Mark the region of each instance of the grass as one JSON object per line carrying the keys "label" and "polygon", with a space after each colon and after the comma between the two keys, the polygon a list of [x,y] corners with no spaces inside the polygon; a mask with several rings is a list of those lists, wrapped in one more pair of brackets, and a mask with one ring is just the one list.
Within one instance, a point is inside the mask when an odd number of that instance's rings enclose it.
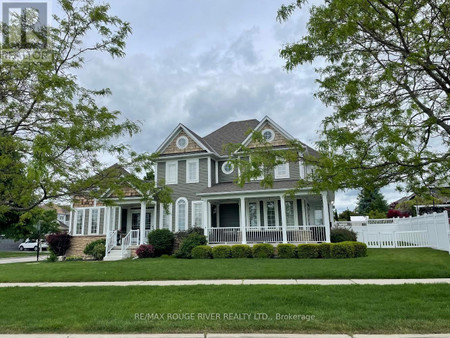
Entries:
{"label": "grass", "polygon": [[[18,251],[2,251],[4,252],[0,252],[0,259],[3,258],[23,257],[30,256],[36,256],[36,252],[32,251],[22,251],[24,252]],[[40,252],[40,256],[44,254],[45,255],[49,254],[47,252],[47,251],[43,252]]]}
{"label": "grass", "polygon": [[96,281],[155,280],[219,279],[305,279],[392,278],[450,278],[450,255],[446,252],[425,248],[416,249],[370,249],[368,257],[352,259],[223,259],[201,260],[166,259],[148,259],[105,262],[87,261],[45,263],[47,262],[7,264],[1,267],[0,282],[35,282]]}
{"label": "grass", "polygon": [[[250,286],[226,286],[126,287],[12,288],[0,288],[2,303],[0,309],[0,333],[13,333],[49,332],[56,333],[118,333],[208,332],[283,332],[328,333],[444,333],[450,332],[450,306],[448,285],[425,285],[365,286],[361,285],[321,286],[276,286],[264,285]],[[310,316],[310,320],[287,319],[277,320],[276,313],[287,315],[297,314]],[[172,313],[181,314],[192,313],[193,319],[175,320],[168,318]],[[224,319],[224,314],[240,315],[250,313],[250,318],[230,320]],[[146,314],[164,314],[164,319],[145,319]],[[215,320],[207,319],[205,314],[215,314]],[[144,314],[143,320],[136,320],[136,314]]]}

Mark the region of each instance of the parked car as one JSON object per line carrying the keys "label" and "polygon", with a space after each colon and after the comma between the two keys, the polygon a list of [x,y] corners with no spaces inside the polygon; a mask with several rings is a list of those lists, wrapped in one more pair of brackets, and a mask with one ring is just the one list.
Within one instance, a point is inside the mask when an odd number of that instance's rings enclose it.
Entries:
{"label": "parked car", "polygon": [[[38,241],[36,240],[26,239],[24,243],[23,241],[19,246],[19,250],[21,251],[28,250],[32,250],[37,251],[38,247]],[[47,250],[48,248],[48,243],[44,242],[46,241],[41,240],[40,246],[41,250]]]}

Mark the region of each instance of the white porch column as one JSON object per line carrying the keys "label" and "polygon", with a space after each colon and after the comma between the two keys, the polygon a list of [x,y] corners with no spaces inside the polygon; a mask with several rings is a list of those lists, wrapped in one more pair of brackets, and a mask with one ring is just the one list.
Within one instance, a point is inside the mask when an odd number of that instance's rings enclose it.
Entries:
{"label": "white porch column", "polygon": [[107,206],[109,207],[106,207],[105,214],[106,231],[107,235],[111,230],[112,232],[110,218],[110,213],[111,207]]}
{"label": "white porch column", "polygon": [[280,195],[281,212],[282,226],[282,233],[283,243],[287,243],[287,225],[286,208],[285,199],[284,195]]}
{"label": "white porch column", "polygon": [[208,222],[209,217],[208,216],[208,207],[209,203],[207,200],[203,200],[203,220],[204,234],[207,238],[209,241],[209,231],[210,225]]}
{"label": "white porch column", "polygon": [[144,244],[145,225],[146,211],[146,202],[141,202],[140,217],[140,231],[139,242],[141,245]]}
{"label": "white porch column", "polygon": [[325,228],[326,242],[330,242],[330,222],[329,213],[328,202],[327,193],[328,192],[324,191],[320,194],[322,194],[323,208],[323,215]]}
{"label": "white porch column", "polygon": [[240,199],[240,224],[242,240],[242,244],[246,244],[247,243],[246,236],[246,212],[245,199],[246,198],[242,197]]}
{"label": "white porch column", "polygon": [[152,222],[153,224],[152,230],[158,229],[157,228],[157,207],[158,205],[155,201],[154,205],[153,216],[152,214],[153,218]]}

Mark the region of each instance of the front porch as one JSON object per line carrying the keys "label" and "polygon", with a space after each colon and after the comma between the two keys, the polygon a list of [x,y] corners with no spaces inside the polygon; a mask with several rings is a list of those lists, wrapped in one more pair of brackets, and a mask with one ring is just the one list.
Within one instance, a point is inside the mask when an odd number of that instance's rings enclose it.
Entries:
{"label": "front porch", "polygon": [[330,194],[324,191],[321,195],[297,194],[292,197],[287,197],[283,194],[273,194],[238,196],[209,196],[203,199],[205,210],[204,214],[205,234],[210,244],[239,244],[270,243],[274,244],[281,243],[311,243],[330,242],[330,228],[332,217],[332,210]]}

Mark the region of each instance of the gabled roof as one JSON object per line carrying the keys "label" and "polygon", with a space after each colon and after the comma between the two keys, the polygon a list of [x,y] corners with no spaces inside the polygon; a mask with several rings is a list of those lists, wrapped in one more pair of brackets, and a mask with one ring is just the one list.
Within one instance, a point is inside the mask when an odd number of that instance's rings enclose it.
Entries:
{"label": "gabled roof", "polygon": [[204,140],[210,144],[216,153],[220,155],[227,155],[223,148],[226,144],[233,143],[242,143],[248,134],[248,130],[253,130],[259,123],[259,121],[255,119],[250,119],[252,120],[248,120],[231,122],[204,137]]}
{"label": "gabled roof", "polygon": [[180,130],[182,130],[191,138],[192,138],[197,145],[204,150],[209,153],[213,153],[214,152],[211,146],[206,142],[199,136],[188,128],[182,124],[180,123],[157,149],[156,152],[162,152],[170,143]]}
{"label": "gabled roof", "polygon": [[[227,155],[224,146],[228,144],[241,144],[248,145],[252,139],[252,131],[255,130],[259,131],[265,124],[267,122],[274,128],[284,137],[289,140],[294,140],[294,137],[291,135],[269,117],[267,116],[260,121],[253,119],[231,122],[223,126],[204,137],[198,135],[187,127],[180,123],[171,133],[159,147],[156,151],[160,153],[170,144],[178,133],[182,130],[190,137],[193,139],[196,144],[208,153],[220,156]],[[305,148],[307,153],[314,156],[320,155],[317,151],[303,143],[301,143]]]}

